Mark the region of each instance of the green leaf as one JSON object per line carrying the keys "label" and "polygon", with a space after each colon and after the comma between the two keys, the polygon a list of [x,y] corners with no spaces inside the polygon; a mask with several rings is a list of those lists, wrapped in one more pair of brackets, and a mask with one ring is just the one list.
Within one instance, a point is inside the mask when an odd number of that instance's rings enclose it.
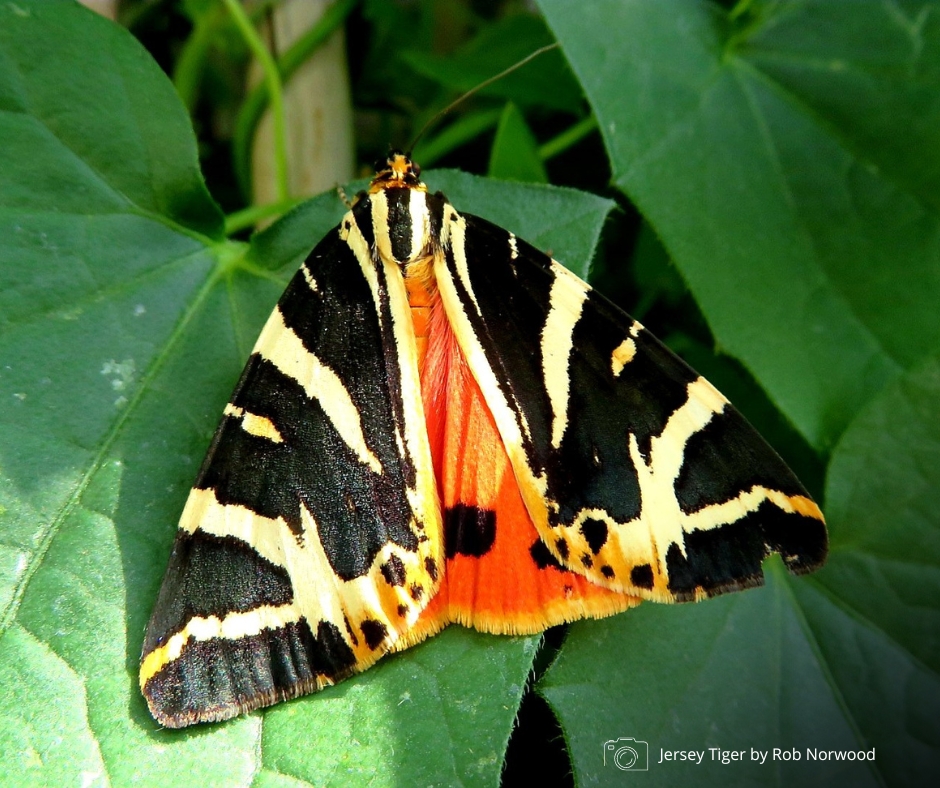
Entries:
{"label": "green leaf", "polygon": [[285,703],[266,712],[262,749],[264,770],[300,779],[317,786],[373,783],[377,774],[388,774],[388,779],[378,784],[397,785],[396,774],[417,785],[496,785],[513,723],[539,638],[498,638],[455,627],[400,657],[387,659],[361,676],[305,702]]}
{"label": "green leaf", "polygon": [[[200,180],[190,128],[168,81],[128,34],[72,3],[21,3],[0,4],[0,125],[25,163],[3,168],[0,181],[0,595],[0,759],[25,784],[269,785],[346,784],[349,773],[385,785],[406,774],[423,783],[484,785],[495,783],[538,638],[495,638],[456,629],[382,663],[365,674],[314,696],[225,723],[178,731],[160,730],[147,711],[136,678],[142,637],[167,561],[178,515],[221,412],[259,330],[297,263],[346,210],[334,191],[304,204],[245,246],[219,240],[220,216]],[[575,270],[586,270],[610,201],[568,190],[491,182],[458,173],[429,173],[430,188],[444,188],[459,208],[482,214],[559,253]],[[551,222],[557,214],[570,218],[571,228]]]}
{"label": "green leaf", "polygon": [[510,102],[505,107],[500,119],[491,151],[488,172],[490,177],[534,183],[547,183],[548,179],[546,171],[538,152],[538,144],[522,113]]}
{"label": "green leaf", "polygon": [[940,344],[937,185],[940,169],[940,31],[928,0],[832,2],[828,0],[755,0],[732,18],[716,4],[694,0],[608,0],[587,4],[539,1],[592,105],[609,152],[615,180],[654,227],[685,278],[723,348],[740,358],[814,446],[830,447],[862,406],[902,369]]}
{"label": "green leaf", "polygon": [[[846,432],[833,454],[827,479],[826,497],[831,524],[832,558],[815,585],[849,617],[864,616],[886,643],[901,647],[936,678],[940,670],[940,511],[935,504],[940,478],[940,357],[930,357],[891,385],[861,413]],[[940,727],[934,727],[934,744],[940,749]],[[901,730],[895,722],[887,727]],[[918,665],[906,668],[916,673]]]}
{"label": "green leaf", "polygon": [[[69,776],[88,775],[90,784],[102,784],[106,770],[97,743],[86,725],[87,711],[80,679],[50,648],[17,625],[6,632],[0,647],[0,682],[6,687],[20,687],[33,688],[27,695],[27,703],[5,708],[0,723],[0,740],[3,744],[4,766],[8,773],[19,775],[25,784],[31,782],[38,784],[44,776],[48,782],[67,783]],[[43,711],[30,701],[38,695],[54,698],[60,695],[74,697],[73,703],[58,703]]]}
{"label": "green leaf", "polygon": [[[541,18],[525,14],[516,14],[486,27],[468,44],[453,56],[434,55],[422,50],[401,52],[402,59],[419,74],[458,94],[468,91],[529,55],[537,49],[554,41]],[[540,56],[537,62],[521,68],[484,89],[483,94],[510,100],[523,107],[537,106],[574,113],[581,111],[583,102],[581,89],[559,51],[552,51]]]}
{"label": "green leaf", "polygon": [[640,293],[640,302],[637,307],[631,308],[631,312],[636,319],[643,320],[646,312],[658,299],[671,306],[675,305],[687,294],[688,289],[651,226],[644,222],[640,227],[632,258],[633,273]]}
{"label": "green leaf", "polygon": [[[768,587],[695,604],[664,608],[650,604],[603,622],[575,623],[559,657],[538,688],[560,717],[579,784],[615,784],[624,775],[604,761],[604,743],[627,737],[648,743],[650,776],[658,786],[748,786],[761,784],[880,785],[871,764],[845,761],[807,762],[806,748],[870,750],[873,743],[860,738],[851,718],[845,715],[838,687],[831,684],[826,664],[820,664],[817,644],[792,599],[794,585],[777,559],[768,568]],[[765,764],[750,759],[750,750],[797,749],[802,757],[799,762],[774,760],[772,751]],[[684,761],[659,763],[661,749],[705,752],[701,763]],[[727,764],[712,759],[710,748],[745,751],[744,762]]]}
{"label": "green leaf", "polygon": [[[0,204],[44,210],[64,210],[96,216],[129,213],[173,223],[216,239],[222,237],[222,216],[208,194],[198,169],[193,132],[172,88],[148,54],[123,30],[71,3],[53,0],[46,2],[3,3],[0,9],[0,136],[3,140],[4,167],[0,168]],[[99,46],[89,47],[85,36],[94,37]]]}

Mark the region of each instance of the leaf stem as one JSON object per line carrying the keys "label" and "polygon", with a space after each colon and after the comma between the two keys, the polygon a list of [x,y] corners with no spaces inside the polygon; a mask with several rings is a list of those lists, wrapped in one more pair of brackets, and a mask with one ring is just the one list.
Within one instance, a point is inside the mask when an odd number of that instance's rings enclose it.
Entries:
{"label": "leaf stem", "polygon": [[746,13],[754,0],[739,0],[729,13],[729,18],[733,20]]}
{"label": "leaf stem", "polygon": [[252,226],[260,220],[285,213],[303,202],[304,198],[290,198],[258,206],[251,206],[245,209],[232,213],[225,217],[225,224],[224,228],[226,237]]}
{"label": "leaf stem", "polygon": [[287,154],[286,129],[281,78],[278,66],[246,14],[239,0],[223,0],[248,47],[254,54],[262,68],[268,96],[271,104],[274,130],[274,153],[277,191],[280,201],[288,200],[290,196],[287,169]]}
{"label": "leaf stem", "polygon": [[[359,0],[338,0],[328,7],[319,21],[291,45],[275,62],[282,83],[286,83],[297,70],[342,24]],[[250,194],[250,176],[251,146],[255,130],[269,102],[270,94],[267,83],[262,82],[252,89],[243,102],[236,119],[233,141],[236,175],[245,194]]]}
{"label": "leaf stem", "polygon": [[221,15],[214,10],[200,16],[195,23],[192,32],[182,47],[173,72],[172,81],[187,111],[191,114],[196,104],[199,86],[210,46],[219,26]]}
{"label": "leaf stem", "polygon": [[[214,4],[204,12],[195,17],[192,32],[185,41],[176,62],[172,76],[172,80],[184,104],[191,114],[198,100],[198,95],[210,49],[217,35],[234,24],[226,9],[220,5]],[[255,24],[267,11],[281,4],[284,0],[264,0],[253,4],[248,17]]]}

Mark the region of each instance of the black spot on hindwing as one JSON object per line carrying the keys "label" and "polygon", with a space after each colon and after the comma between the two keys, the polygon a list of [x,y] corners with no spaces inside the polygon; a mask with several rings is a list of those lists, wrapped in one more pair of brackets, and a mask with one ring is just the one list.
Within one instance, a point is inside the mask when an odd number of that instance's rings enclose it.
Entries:
{"label": "black spot on hindwing", "polygon": [[541,540],[536,540],[531,546],[529,551],[532,558],[539,569],[552,568],[562,571],[566,571],[562,564],[560,563]]}
{"label": "black spot on hindwing", "polygon": [[592,552],[597,555],[607,541],[608,535],[608,526],[604,521],[587,517],[581,524],[580,529]]}
{"label": "black spot on hindwing", "polygon": [[643,564],[632,567],[630,578],[631,583],[638,588],[648,589],[652,589],[654,585],[654,575],[650,564]]}
{"label": "black spot on hindwing", "polygon": [[381,573],[388,584],[392,586],[402,586],[406,579],[406,571],[403,563],[399,557],[395,555],[391,555],[387,561],[381,567]]}
{"label": "black spot on hindwing", "polygon": [[446,509],[444,515],[445,543],[445,554],[449,559],[459,554],[468,556],[482,557],[493,547],[496,535],[496,515],[494,511],[460,503]]}
{"label": "black spot on hindwing", "polygon": [[361,625],[361,630],[366,643],[370,649],[374,650],[379,647],[388,635],[387,627],[383,623],[376,620],[369,619],[363,621]]}

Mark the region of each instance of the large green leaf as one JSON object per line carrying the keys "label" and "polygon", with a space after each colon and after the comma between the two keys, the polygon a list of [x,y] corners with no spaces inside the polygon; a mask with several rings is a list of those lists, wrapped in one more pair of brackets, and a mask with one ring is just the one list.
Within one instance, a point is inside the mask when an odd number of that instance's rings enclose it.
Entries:
{"label": "large green leaf", "polygon": [[[940,657],[940,515],[935,504],[940,476],[940,360],[935,356],[902,377],[880,394],[851,424],[835,451],[826,488],[833,537],[829,565],[812,578],[792,581],[774,560],[767,588],[696,605],[664,610],[650,604],[606,622],[574,625],[560,657],[539,688],[560,715],[580,784],[615,783],[618,771],[604,765],[601,744],[624,736],[648,741],[657,785],[735,785],[776,784],[929,785],[940,771]],[[875,762],[810,761],[806,749],[875,751]],[[703,765],[658,761],[662,750],[706,750]],[[710,748],[746,750],[745,762],[727,765],[711,760]],[[773,749],[798,750],[800,761],[773,761]],[[766,763],[751,761],[751,749],[772,751]]]}
{"label": "large green leaf", "polygon": [[[132,675],[144,614],[126,606],[140,590],[141,560],[155,561],[153,556],[126,553],[125,531],[147,542],[147,511],[167,496],[164,468],[179,464],[183,451],[166,441],[160,422],[179,413],[173,406],[151,410],[149,429],[142,429],[139,415],[208,293],[204,285],[213,270],[222,218],[199,177],[193,134],[170,84],[142,48],[125,32],[71,2],[0,4],[0,156],[0,432],[0,628],[0,747],[7,777],[14,773],[24,784],[96,784],[130,782],[136,771],[159,777],[186,772],[209,779],[213,764],[196,740],[184,741],[170,754],[153,738],[154,724],[143,716]],[[215,760],[232,759],[229,774],[251,774],[252,731],[233,726],[219,735]],[[126,463],[136,453],[147,457],[144,466]],[[148,486],[147,464],[159,469]]]}
{"label": "large green leaf", "polygon": [[924,776],[940,774],[940,629],[940,512],[935,504],[940,485],[940,356],[929,357],[885,390],[850,426],[834,453],[827,479],[827,498],[832,526],[832,559],[815,583],[798,588],[798,597],[814,635],[862,735],[884,747],[884,769],[890,771],[897,784],[927,784]]}
{"label": "large green leaf", "polygon": [[654,227],[686,279],[722,347],[742,360],[813,445],[830,447],[861,406],[903,368],[940,345],[940,261],[937,244],[940,171],[940,29],[934,0],[757,0],[739,3],[735,14],[704,0],[600,0],[591,3],[539,0],[594,109],[610,155],[614,179]]}
{"label": "large green leaf", "polygon": [[[219,238],[222,231],[222,215],[209,197],[198,169],[194,140],[188,118],[172,90],[144,49],[130,44],[127,34],[69,3],[53,0],[46,2],[8,2],[0,6],[0,117],[4,165],[0,172],[2,205],[94,215],[135,215]],[[98,44],[89,46],[88,35]]]}
{"label": "large green leaf", "polygon": [[[335,193],[310,201],[245,245],[219,240],[219,212],[207,196],[198,172],[192,133],[169,83],[129,35],[74,4],[19,1],[0,5],[0,129],[4,145],[0,182],[0,444],[0,749],[5,775],[28,785],[245,785],[348,784],[351,779],[392,786],[405,774],[425,784],[495,784],[538,638],[492,638],[456,628],[328,691],[234,721],[179,731],[162,731],[150,717],[135,683],[141,640],[165,568],[179,512],[222,409],[259,329],[299,260],[346,210]],[[458,207],[493,219],[555,253],[584,274],[610,202],[568,190],[489,182],[454,172],[430,173],[431,188],[443,188]]]}

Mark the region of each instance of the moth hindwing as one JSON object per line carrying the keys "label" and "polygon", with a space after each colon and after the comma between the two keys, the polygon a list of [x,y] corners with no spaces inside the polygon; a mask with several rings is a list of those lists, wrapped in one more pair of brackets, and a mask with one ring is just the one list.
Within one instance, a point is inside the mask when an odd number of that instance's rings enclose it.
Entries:
{"label": "moth hindwing", "polygon": [[167,572],[144,641],[140,683],[155,718],[171,727],[230,717],[332,684],[456,621],[495,633],[536,632],[565,620],[609,615],[648,599],[667,602],[692,600],[761,583],[761,559],[776,551],[792,572],[807,572],[824,562],[828,542],[821,512],[782,461],[726,400],[637,323],[567,270],[513,234],[475,216],[458,213],[441,194],[429,194],[408,157],[394,152],[336,229],[316,246],[289,285],[266,324],[228,405],[183,512]]}

